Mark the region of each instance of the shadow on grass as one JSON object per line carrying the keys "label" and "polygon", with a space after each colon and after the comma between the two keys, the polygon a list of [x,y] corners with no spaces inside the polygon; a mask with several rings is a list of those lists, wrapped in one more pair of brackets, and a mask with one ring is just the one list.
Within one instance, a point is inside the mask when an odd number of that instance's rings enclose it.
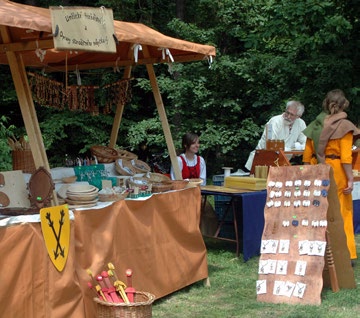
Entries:
{"label": "shadow on grass", "polygon": [[234,257],[235,256],[236,250],[236,243],[217,239],[213,238],[204,237],[204,241],[207,249],[208,251],[211,250],[211,252],[215,254],[218,253],[222,253],[225,251],[234,253]]}
{"label": "shadow on grass", "polygon": [[[204,237],[204,241],[209,255],[210,253],[212,258],[223,259],[221,258],[228,259],[232,257],[236,259],[236,244],[232,242],[224,241],[212,238]],[[205,281],[201,280],[183,288],[180,290],[165,296],[161,298],[156,300],[156,305],[160,305],[168,302],[176,296],[186,294],[199,288],[202,289],[204,288],[204,282]],[[218,263],[216,264],[208,261],[208,270],[209,276],[215,273],[223,271],[225,267]],[[241,258],[238,259],[241,261]]]}

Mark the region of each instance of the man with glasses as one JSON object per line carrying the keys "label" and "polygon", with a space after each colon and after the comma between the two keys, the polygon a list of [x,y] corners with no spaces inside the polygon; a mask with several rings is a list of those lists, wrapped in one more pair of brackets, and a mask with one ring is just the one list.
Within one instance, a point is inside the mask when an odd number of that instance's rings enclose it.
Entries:
{"label": "man with glasses", "polygon": [[[306,137],[302,132],[306,127],[305,121],[301,119],[301,117],[304,111],[304,105],[297,101],[292,100],[287,102],[285,111],[283,114],[272,117],[266,124],[267,130],[266,132],[266,127],[255,149],[266,149],[266,138],[280,140],[284,140],[285,150],[290,150],[292,149],[301,150],[305,149]],[[245,166],[246,169],[251,170],[255,154],[255,150],[250,153],[250,154]]]}

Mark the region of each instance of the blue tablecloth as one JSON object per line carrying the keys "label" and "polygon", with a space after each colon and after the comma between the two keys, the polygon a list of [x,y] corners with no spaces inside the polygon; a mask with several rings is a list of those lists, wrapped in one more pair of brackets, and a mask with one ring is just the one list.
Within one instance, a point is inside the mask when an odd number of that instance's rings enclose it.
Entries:
{"label": "blue tablecloth", "polygon": [[359,234],[360,232],[360,183],[359,181],[355,181],[353,185],[354,185],[352,194],[353,202],[353,214],[354,232],[355,234]]}
{"label": "blue tablecloth", "polygon": [[260,254],[261,241],[264,225],[264,207],[265,205],[267,192],[265,191],[249,192],[241,194],[242,200],[242,206],[243,230],[243,257],[245,261],[246,261],[252,257]]}
{"label": "blue tablecloth", "polygon": [[353,203],[353,214],[354,232],[356,234],[360,234],[360,200],[354,200]]}

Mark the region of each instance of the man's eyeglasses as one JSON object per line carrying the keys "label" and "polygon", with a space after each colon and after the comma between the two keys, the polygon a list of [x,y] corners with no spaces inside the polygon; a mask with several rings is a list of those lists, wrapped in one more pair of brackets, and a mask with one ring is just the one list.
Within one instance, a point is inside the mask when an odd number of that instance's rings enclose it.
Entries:
{"label": "man's eyeglasses", "polygon": [[285,113],[287,116],[294,117],[292,118],[298,117],[298,115],[290,112],[286,110]]}

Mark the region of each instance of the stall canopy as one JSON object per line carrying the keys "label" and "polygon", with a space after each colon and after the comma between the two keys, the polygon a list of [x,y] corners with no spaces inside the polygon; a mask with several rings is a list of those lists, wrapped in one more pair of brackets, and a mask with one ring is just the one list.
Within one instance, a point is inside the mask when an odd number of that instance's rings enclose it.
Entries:
{"label": "stall canopy", "polygon": [[[4,0],[0,0],[0,64],[9,64],[21,110],[36,166],[44,166],[49,170],[49,166],[26,74],[26,68],[38,68],[46,72],[56,72],[86,69],[124,67],[124,78],[130,78],[132,65],[146,65],[165,136],[171,160],[174,167],[176,177],[181,180],[181,176],[178,166],[174,147],[164,107],[157,83],[153,65],[157,63],[187,62],[205,60],[211,62],[215,54],[215,47],[190,42],[166,36],[140,23],[131,23],[120,21],[114,21],[115,36],[117,40],[116,53],[98,53],[86,51],[59,51],[54,49],[54,45],[51,18],[49,9],[20,4]],[[110,146],[115,146],[124,106],[119,104],[114,119],[114,123],[109,143]]]}

